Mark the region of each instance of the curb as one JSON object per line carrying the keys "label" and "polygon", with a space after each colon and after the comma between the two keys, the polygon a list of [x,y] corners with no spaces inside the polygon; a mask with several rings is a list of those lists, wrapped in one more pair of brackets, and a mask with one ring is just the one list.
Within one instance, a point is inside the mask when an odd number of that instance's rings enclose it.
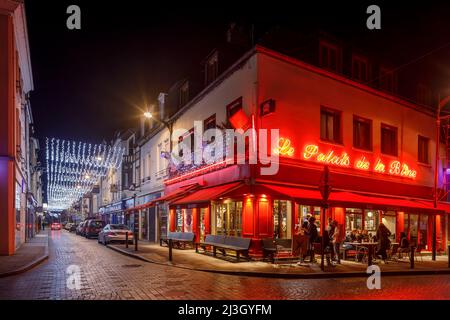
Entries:
{"label": "curb", "polygon": [[49,244],[49,239],[48,237],[47,244],[44,254],[38,258],[34,260],[28,264],[20,268],[10,271],[2,273],[0,273],[0,278],[2,278],[20,274],[30,270],[40,264],[44,261],[49,258],[49,252],[48,248]]}
{"label": "curb", "polygon": [[[175,265],[169,262],[165,263],[154,261],[146,258],[138,254],[128,252],[122,249],[112,246],[106,245],[111,249],[124,255],[146,262],[166,266],[170,266],[186,270],[190,270],[220,274],[237,276],[241,276],[263,278],[299,279],[318,279],[341,278],[353,278],[362,277],[367,278],[369,274],[365,272],[343,272],[335,273],[331,272],[315,273],[305,273],[301,274],[289,273],[272,273],[262,272],[240,271],[210,270],[212,269],[193,268]],[[389,271],[381,272],[383,276],[402,276],[425,275],[429,275],[450,274],[450,268],[448,269],[425,270],[397,271]]]}

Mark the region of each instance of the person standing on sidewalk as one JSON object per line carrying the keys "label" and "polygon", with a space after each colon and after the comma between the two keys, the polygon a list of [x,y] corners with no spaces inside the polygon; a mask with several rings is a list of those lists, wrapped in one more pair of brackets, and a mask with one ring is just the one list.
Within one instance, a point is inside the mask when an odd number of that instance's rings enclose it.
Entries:
{"label": "person standing on sidewalk", "polygon": [[334,226],[334,230],[331,240],[332,238],[332,244],[333,254],[335,261],[339,264],[341,264],[340,257],[340,246],[343,240],[343,234],[340,229],[339,223],[336,220],[332,222]]}
{"label": "person standing on sidewalk", "polygon": [[314,247],[314,243],[317,239],[318,235],[317,227],[315,223],[315,219],[316,220],[314,216],[311,216],[309,219],[307,234],[308,244],[307,242],[308,250],[308,254],[310,257],[310,262],[312,263],[316,262],[315,258]]}

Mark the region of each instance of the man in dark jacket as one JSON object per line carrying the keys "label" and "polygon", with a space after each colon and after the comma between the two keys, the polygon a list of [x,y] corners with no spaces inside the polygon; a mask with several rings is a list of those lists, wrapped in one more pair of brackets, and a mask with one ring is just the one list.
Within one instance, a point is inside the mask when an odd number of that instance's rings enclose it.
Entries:
{"label": "man in dark jacket", "polygon": [[308,228],[306,233],[308,241],[308,250],[310,257],[310,262],[316,262],[314,252],[314,247],[313,243],[316,241],[318,236],[317,227],[315,223],[315,218],[316,217],[312,216],[309,219],[308,224]]}

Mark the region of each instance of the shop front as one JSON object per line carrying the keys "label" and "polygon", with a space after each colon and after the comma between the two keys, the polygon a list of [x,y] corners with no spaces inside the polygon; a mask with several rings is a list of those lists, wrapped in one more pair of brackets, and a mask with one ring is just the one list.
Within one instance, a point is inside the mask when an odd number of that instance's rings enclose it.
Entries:
{"label": "shop front", "polygon": [[[159,223],[158,218],[158,206],[153,205],[153,206],[146,207],[140,210],[138,210],[139,214],[139,239],[144,240],[151,242],[156,242],[158,238],[158,227]],[[150,203],[154,200],[161,197],[161,192],[156,192],[154,193],[148,194],[138,197],[136,201],[136,206],[142,206],[148,203]]]}
{"label": "shop front", "polygon": [[123,219],[124,213],[123,214],[124,209],[121,201],[115,203],[102,207],[99,208],[99,213],[101,216],[105,224],[120,224],[124,223],[124,217]]}

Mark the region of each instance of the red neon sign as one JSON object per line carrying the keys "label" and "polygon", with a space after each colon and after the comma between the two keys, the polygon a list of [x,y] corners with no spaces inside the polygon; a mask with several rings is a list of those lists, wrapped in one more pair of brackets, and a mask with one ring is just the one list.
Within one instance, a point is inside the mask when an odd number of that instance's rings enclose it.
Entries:
{"label": "red neon sign", "polygon": [[[387,167],[379,158],[372,167],[369,160],[364,156],[362,156],[354,161],[353,166],[356,169],[366,171],[372,171],[378,173],[386,174],[403,177],[414,179],[417,177],[417,171],[409,167],[406,163],[402,163],[397,160],[391,161]],[[351,160],[349,155],[345,152],[338,154],[334,151],[330,150],[324,153],[320,151],[319,146],[311,144],[309,145],[305,145],[303,153],[303,159],[315,161],[320,163],[329,164],[341,167],[350,167]]]}

